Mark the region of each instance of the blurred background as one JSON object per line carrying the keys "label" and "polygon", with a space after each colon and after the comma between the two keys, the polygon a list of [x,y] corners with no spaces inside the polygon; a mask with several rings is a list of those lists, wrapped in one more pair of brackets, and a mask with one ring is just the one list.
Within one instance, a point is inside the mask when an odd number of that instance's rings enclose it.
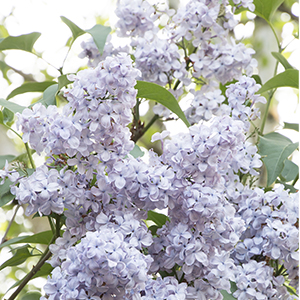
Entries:
{"label": "blurred background", "polygon": [[[64,66],[64,73],[74,73],[81,69],[86,67],[87,59],[81,59],[77,56],[82,50],[80,43],[90,38],[90,35],[82,35],[74,43],[69,54],[67,45],[71,35],[70,29],[61,21],[60,16],[65,16],[83,29],[92,28],[96,23],[113,27],[117,20],[114,11],[117,1],[113,0],[87,0],[83,1],[75,0],[9,0],[0,0],[0,38],[4,38],[10,35],[15,36],[36,31],[42,34],[33,47],[41,58],[23,51],[11,50],[0,52],[0,98],[6,98],[10,92],[25,82],[36,81],[52,80],[60,75],[57,69]],[[248,12],[235,16],[242,22],[234,30],[235,38],[253,47],[256,51],[255,57],[258,61],[258,71],[263,83],[273,76],[276,61],[270,51],[277,51],[277,44],[271,29],[264,20]],[[299,69],[299,50],[298,29],[299,3],[294,0],[285,0],[274,16],[273,24],[282,44],[285,49],[283,53],[291,65]],[[275,92],[264,133],[275,130],[286,135],[295,142],[299,140],[299,135],[290,130],[282,130],[283,122],[298,123],[300,114],[299,109],[298,90],[290,88],[280,88]],[[21,234],[29,234],[49,230],[49,225],[41,218],[32,219],[24,217],[24,211],[21,206],[9,231],[8,237],[15,237]],[[8,267],[0,271],[0,298],[2,298],[9,287],[25,276],[35,263],[34,258],[16,267]],[[16,156],[25,151],[22,144],[16,136],[0,125],[0,155],[12,154]],[[11,204],[0,208],[0,242],[15,211]],[[41,93],[27,93],[17,96],[10,100],[21,105],[26,106],[39,97]],[[158,121],[154,128],[146,134],[140,142],[140,146],[147,148],[151,146],[150,140],[151,136],[155,131],[165,129]],[[38,278],[31,281],[24,291],[38,291],[45,283],[46,279]],[[184,123],[169,121],[166,126],[173,134],[185,128]],[[0,253],[0,265],[12,256],[9,248],[4,246]],[[188,1],[170,0],[169,6],[175,9]],[[149,120],[149,107],[147,103],[142,108],[142,115],[145,120]],[[298,153],[293,158],[298,164]],[[277,72],[283,71],[282,65]],[[40,250],[43,246],[36,245]]]}

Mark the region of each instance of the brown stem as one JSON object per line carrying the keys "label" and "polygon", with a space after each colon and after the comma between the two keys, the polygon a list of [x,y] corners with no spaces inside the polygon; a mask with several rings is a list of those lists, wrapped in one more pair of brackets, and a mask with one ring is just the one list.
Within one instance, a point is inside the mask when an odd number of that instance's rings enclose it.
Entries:
{"label": "brown stem", "polygon": [[52,253],[49,251],[48,251],[45,256],[43,256],[37,264],[37,265],[32,268],[32,269],[26,276],[16,290],[9,298],[8,300],[12,300],[16,298],[16,297],[25,286],[40,269],[47,260],[51,257]]}
{"label": "brown stem", "polygon": [[159,115],[154,115],[153,117],[147,125],[140,130],[138,130],[134,135],[133,134],[131,139],[136,143],[146,132],[153,124],[158,118],[159,120]]}

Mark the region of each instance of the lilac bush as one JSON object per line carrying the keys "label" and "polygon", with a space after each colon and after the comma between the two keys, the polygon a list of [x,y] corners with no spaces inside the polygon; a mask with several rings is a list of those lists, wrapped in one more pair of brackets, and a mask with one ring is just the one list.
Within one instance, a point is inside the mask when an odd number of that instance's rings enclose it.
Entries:
{"label": "lilac bush", "polygon": [[[252,123],[261,116],[257,103],[268,102],[259,93],[261,87],[252,76],[257,63],[253,56],[255,51],[232,38],[231,33],[236,23],[233,11],[243,8],[255,11],[253,1],[226,1],[191,0],[176,12],[159,5],[152,5],[145,0],[119,0],[116,11],[118,18],[116,35],[130,39],[126,47],[114,47],[109,36],[102,52],[93,40],[82,43],[83,51],[79,56],[89,58],[88,68],[67,76],[72,85],[64,89],[63,95],[67,102],[62,108],[52,105],[36,104],[17,113],[17,124],[23,139],[37,154],[46,156],[45,163],[25,175],[11,169],[8,163],[0,173],[1,183],[11,180],[11,192],[20,205],[26,205],[26,215],[47,216],[55,221],[56,235],[49,245],[47,261],[53,268],[44,289],[43,300],[72,299],[168,299],[298,299],[298,195],[282,184],[264,188],[257,183],[263,163],[257,142],[250,139],[254,131]],[[150,83],[153,89],[165,88],[172,98],[193,95],[190,107],[183,112],[190,125],[188,132],[169,136],[170,132],[154,133],[151,142],[160,141],[163,149],[160,155],[149,149],[149,161],[133,154],[135,143],[142,135],[145,127],[133,127],[133,121],[138,115],[141,91],[136,85],[141,82]],[[166,120],[174,110],[164,98],[153,108],[157,118]],[[168,19],[162,29],[159,22],[162,15]]]}

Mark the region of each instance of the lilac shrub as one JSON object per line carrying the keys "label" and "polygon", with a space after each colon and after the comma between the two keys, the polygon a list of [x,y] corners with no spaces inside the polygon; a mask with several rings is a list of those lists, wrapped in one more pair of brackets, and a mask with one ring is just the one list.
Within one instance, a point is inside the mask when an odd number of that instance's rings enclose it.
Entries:
{"label": "lilac shrub", "polygon": [[[53,255],[48,261],[54,268],[44,288],[45,294],[41,299],[129,299],[136,300],[223,299],[224,292],[238,299],[299,299],[288,292],[287,283],[297,290],[298,268],[298,209],[297,194],[292,194],[279,185],[268,191],[253,184],[263,163],[256,144],[251,143],[251,122],[261,116],[256,104],[267,102],[257,92],[261,88],[251,76],[257,64],[253,58],[254,50],[230,38],[230,33],[236,24],[232,11],[241,6],[254,11],[253,1],[233,1],[236,7],[229,6],[229,1],[191,0],[176,12],[141,0],[119,0],[116,11],[118,18],[116,35],[130,39],[129,45],[121,48],[114,48],[110,35],[101,54],[92,40],[82,43],[83,51],[79,57],[89,57],[88,68],[67,77],[74,84],[63,92],[68,103],[61,109],[51,105],[47,107],[37,104],[17,114],[23,141],[38,153],[47,156],[46,162],[27,177],[10,170],[8,164],[0,173],[1,180],[8,178],[13,182],[11,190],[20,205],[27,204],[26,215],[36,214],[43,216],[64,215],[64,234],[48,247]],[[133,119],[137,93],[136,87],[137,80],[152,82],[164,87],[177,97],[191,95],[192,101],[185,114],[191,125],[187,133],[179,133],[169,138],[169,132],[155,133],[151,141],[161,140],[162,155],[149,150],[149,161],[132,155],[134,144],[129,126]],[[150,226],[146,219],[153,210],[165,210],[165,222]],[[166,119],[171,113],[155,105],[155,113]],[[166,25],[161,28],[160,19],[163,15],[167,17]],[[222,91],[219,84],[231,83]]]}

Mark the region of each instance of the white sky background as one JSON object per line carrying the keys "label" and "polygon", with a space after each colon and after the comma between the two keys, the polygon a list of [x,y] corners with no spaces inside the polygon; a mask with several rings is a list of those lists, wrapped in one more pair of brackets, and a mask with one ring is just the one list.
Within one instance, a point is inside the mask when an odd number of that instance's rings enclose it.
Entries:
{"label": "white sky background", "polygon": [[[68,48],[64,47],[67,41],[71,36],[71,30],[61,21],[60,16],[65,16],[83,29],[88,29],[93,27],[96,23],[95,17],[100,16],[104,19],[108,20],[107,24],[113,26],[117,20],[114,12],[115,0],[0,0],[0,22],[6,17],[5,25],[10,35],[15,36],[36,31],[42,34],[35,44],[34,49],[38,52],[43,52],[43,58],[58,68],[61,67]],[[32,54],[20,51],[12,50],[4,52],[7,54],[6,63],[28,74],[38,74],[39,69],[46,69],[49,74],[56,77],[60,75],[57,70],[47,64],[42,60],[37,58]],[[277,91],[276,96],[279,102],[278,109],[281,124],[284,122],[299,122],[299,103],[297,95],[290,88],[282,88]],[[78,59],[77,55],[81,52],[80,42],[89,38],[88,34],[78,38],[72,47],[71,51],[65,64],[64,73],[71,73],[76,71],[78,67],[86,64],[87,60]],[[6,98],[11,91],[23,83],[20,75],[11,73],[10,78],[13,84],[9,86],[2,76],[0,71],[0,98]],[[293,41],[286,50],[292,52],[289,61],[293,66],[299,68],[299,42]],[[240,39],[251,35],[254,29],[254,23],[250,21],[245,25],[239,25],[235,31],[236,37]],[[20,95],[11,100],[23,105],[29,105],[34,94],[35,98],[37,94],[28,93]],[[167,122],[167,129],[174,133],[187,130],[182,121],[176,122]],[[290,42],[292,38],[291,34],[293,30],[291,23],[287,23],[284,28],[282,35],[286,44]],[[3,210],[0,209],[0,220],[10,220],[12,212],[8,212],[7,215],[3,214]],[[12,254],[1,251],[1,257],[0,264],[7,259]],[[10,268],[6,268],[0,275],[0,282],[4,282],[5,276]],[[16,221],[23,223],[23,215],[23,211],[19,210]],[[286,134],[294,141],[300,140],[298,136],[290,133]],[[46,282],[36,280],[35,284],[39,287]],[[5,292],[6,287],[0,284],[0,292]],[[35,75],[38,81],[43,81],[44,77]],[[299,5],[296,3],[294,10],[299,11]],[[20,278],[25,274],[19,274]]]}

